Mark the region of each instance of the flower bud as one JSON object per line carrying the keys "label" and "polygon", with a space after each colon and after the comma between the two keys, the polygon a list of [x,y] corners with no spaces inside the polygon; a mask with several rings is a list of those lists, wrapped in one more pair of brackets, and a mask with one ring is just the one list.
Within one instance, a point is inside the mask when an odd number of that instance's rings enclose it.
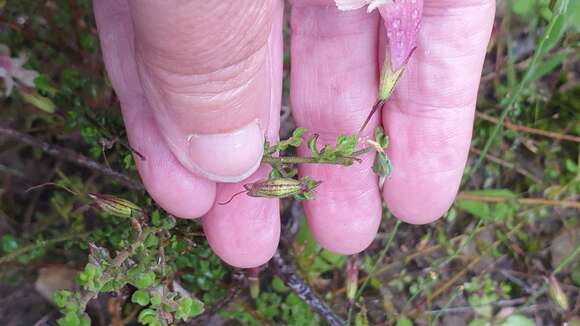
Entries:
{"label": "flower bud", "polygon": [[140,216],[143,214],[143,210],[130,201],[123,199],[110,195],[104,195],[91,193],[89,196],[100,209],[106,213],[110,214],[117,217],[126,218],[132,218]]}
{"label": "flower bud", "polygon": [[347,261],[346,266],[346,294],[347,298],[350,302],[354,302],[358,287],[358,268],[356,264],[356,260],[354,257],[350,257]]}
{"label": "flower bud", "polygon": [[561,308],[566,311],[569,309],[569,304],[567,296],[561,288],[558,281],[557,280],[553,275],[551,275],[548,281],[548,285],[549,289],[548,290],[550,298]]}
{"label": "flower bud", "polygon": [[258,298],[258,297],[260,293],[259,272],[259,268],[251,268],[247,269],[247,279],[249,284],[250,292],[251,297],[254,299]]}

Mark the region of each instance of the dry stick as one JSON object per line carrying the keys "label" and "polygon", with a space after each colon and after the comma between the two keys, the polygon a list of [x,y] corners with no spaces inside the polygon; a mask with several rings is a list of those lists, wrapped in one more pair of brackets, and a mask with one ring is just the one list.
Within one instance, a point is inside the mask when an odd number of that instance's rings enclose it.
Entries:
{"label": "dry stick", "polygon": [[289,288],[313,310],[323,317],[330,326],[341,326],[346,323],[337,315],[328,306],[305,282],[295,271],[293,267],[288,264],[285,259],[281,256],[280,252],[276,252],[270,262],[271,267],[273,268],[276,275],[282,279],[287,287]]}
{"label": "dry stick", "polygon": [[508,202],[514,200],[518,203],[524,205],[540,205],[567,208],[580,209],[580,202],[576,201],[565,201],[551,200],[543,198],[509,198],[497,196],[482,195],[472,194],[463,192],[458,194],[457,199],[462,200],[471,200],[485,202],[499,203],[504,202]]}
{"label": "dry stick", "polygon": [[[485,157],[492,162],[499,164],[499,165],[509,169],[512,169],[524,176],[529,178],[535,182],[536,183],[541,184],[543,181],[526,170],[520,167],[513,163],[509,162],[497,157],[490,154],[486,154]],[[475,148],[471,148],[470,151],[478,155],[481,155],[481,151]]]}
{"label": "dry stick", "polygon": [[[521,125],[514,124],[504,119],[502,125],[507,128],[515,131],[519,131],[537,135],[552,138],[554,139],[570,141],[580,143],[580,137],[571,135],[563,134],[555,132],[542,130]],[[476,112],[477,118],[493,123],[498,123],[499,119],[496,118],[481,112]]]}
{"label": "dry stick", "polygon": [[71,162],[95,171],[113,178],[117,180],[129,188],[139,190],[144,190],[144,186],[140,182],[121,173],[113,170],[82,155],[71,150],[47,143],[39,140],[29,135],[7,127],[0,126],[0,135],[4,136],[24,144],[41,149],[45,153],[60,159]]}

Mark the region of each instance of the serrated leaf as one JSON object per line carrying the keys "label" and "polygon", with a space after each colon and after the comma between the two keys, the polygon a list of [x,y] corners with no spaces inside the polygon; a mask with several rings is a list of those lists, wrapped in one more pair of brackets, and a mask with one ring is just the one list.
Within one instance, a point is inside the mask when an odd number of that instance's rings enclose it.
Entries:
{"label": "serrated leaf", "polygon": [[155,282],[156,278],[155,273],[150,271],[146,273],[138,275],[139,276],[135,279],[134,284],[138,289],[144,289],[150,286]]}
{"label": "serrated leaf", "polygon": [[149,295],[148,293],[142,290],[138,290],[134,292],[131,298],[132,303],[136,303],[142,306],[144,306],[148,305],[150,300]]}
{"label": "serrated leaf", "polygon": [[357,139],[355,135],[350,136],[340,135],[337,139],[335,149],[336,153],[342,156],[351,156],[357,144]]}

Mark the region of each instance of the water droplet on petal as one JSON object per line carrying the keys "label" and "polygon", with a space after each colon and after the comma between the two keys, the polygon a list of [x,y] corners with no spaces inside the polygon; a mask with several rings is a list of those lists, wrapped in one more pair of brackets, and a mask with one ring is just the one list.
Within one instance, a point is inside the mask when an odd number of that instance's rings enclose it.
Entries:
{"label": "water droplet on petal", "polygon": [[392,23],[392,27],[396,29],[400,27],[401,23],[400,19],[395,19]]}
{"label": "water droplet on petal", "polygon": [[417,19],[419,15],[419,11],[418,9],[414,9],[412,12],[412,18],[413,20]]}

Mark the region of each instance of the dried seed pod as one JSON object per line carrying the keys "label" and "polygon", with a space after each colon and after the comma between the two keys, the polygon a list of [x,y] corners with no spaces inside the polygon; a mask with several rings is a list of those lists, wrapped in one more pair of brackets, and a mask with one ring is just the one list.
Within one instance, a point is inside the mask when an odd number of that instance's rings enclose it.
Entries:
{"label": "dried seed pod", "polygon": [[99,208],[105,212],[114,216],[125,218],[131,218],[138,217],[143,215],[143,210],[139,207],[133,203],[127,200],[119,198],[115,196],[109,195],[105,195],[90,193],[89,196]]}
{"label": "dried seed pod", "polygon": [[311,178],[305,178],[298,180],[290,178],[276,178],[259,180],[253,183],[243,185],[246,189],[233,195],[227,202],[219,203],[221,205],[227,204],[238,195],[244,193],[252,197],[275,198],[285,198],[297,195],[304,195],[318,186],[321,182],[310,179]]}
{"label": "dried seed pod", "polygon": [[565,293],[562,289],[557,279],[552,275],[548,279],[548,292],[550,297],[559,307],[565,311],[567,311],[570,307],[568,299]]}

